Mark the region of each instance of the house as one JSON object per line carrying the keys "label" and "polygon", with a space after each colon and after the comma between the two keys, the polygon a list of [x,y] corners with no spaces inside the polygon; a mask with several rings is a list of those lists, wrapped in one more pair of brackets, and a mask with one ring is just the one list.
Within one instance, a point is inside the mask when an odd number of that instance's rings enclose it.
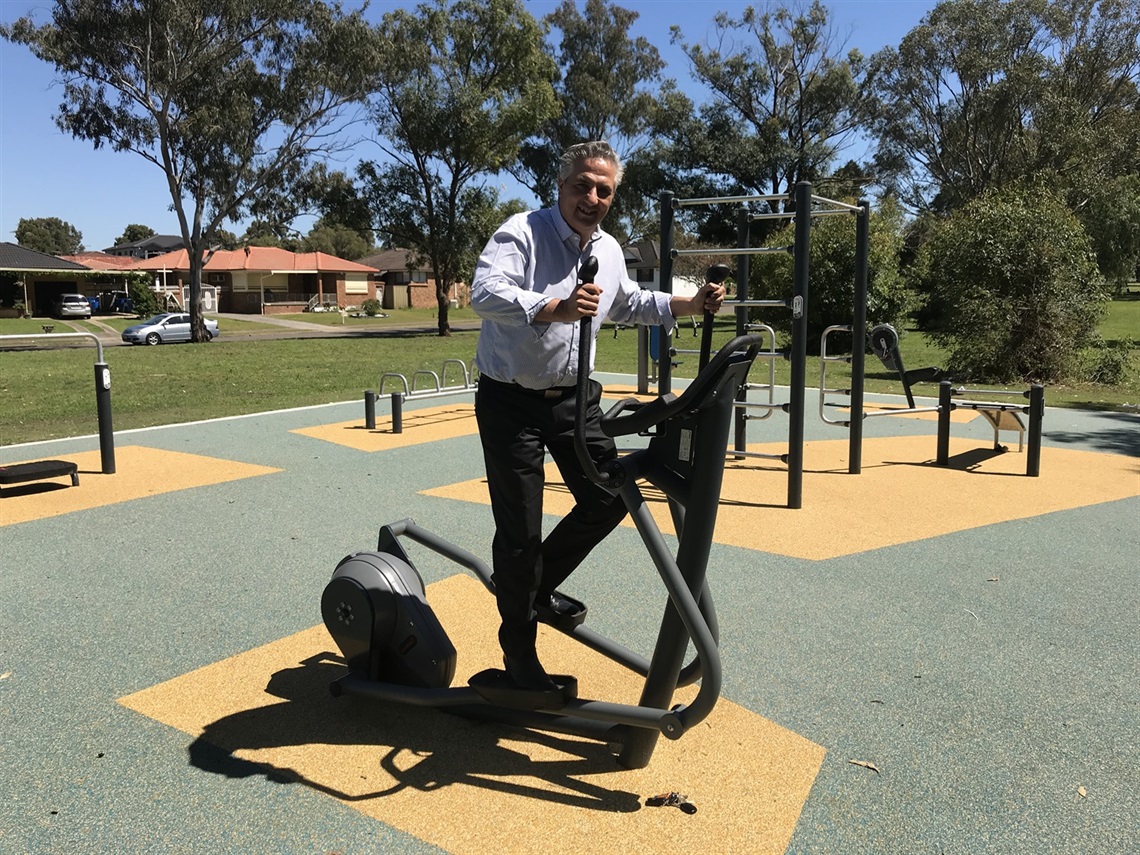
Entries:
{"label": "house", "polygon": [[29,315],[47,315],[55,299],[65,293],[86,293],[86,274],[90,270],[85,265],[40,252],[9,242],[0,242],[0,317],[17,317],[25,313]]}
{"label": "house", "polygon": [[186,247],[180,235],[153,235],[143,239],[119,244],[104,250],[107,255],[140,259],[146,259],[172,252]]}
{"label": "house", "polygon": [[[382,304],[385,309],[395,309],[417,307],[436,307],[438,303],[436,292],[436,282],[430,271],[415,265],[411,251],[404,249],[392,249],[360,259],[361,263],[378,269],[377,280],[382,286]],[[467,283],[455,283],[452,288],[451,301],[452,306],[468,305],[470,301]]]}
{"label": "house", "polygon": [[[623,249],[628,276],[644,288],[651,290],[660,290],[660,241],[644,239],[626,244]],[[679,296],[693,296],[704,283],[682,275],[674,275],[672,279],[672,293]]]}
{"label": "house", "polygon": [[[281,248],[249,246],[238,250],[219,250],[210,255],[203,269],[203,306],[208,311],[260,314],[294,313],[319,307],[341,307],[358,306],[366,299],[377,298],[376,268],[320,252],[294,253]],[[153,273],[155,290],[172,295],[184,306],[189,296],[189,255],[182,249],[171,253],[133,262],[130,269]]]}

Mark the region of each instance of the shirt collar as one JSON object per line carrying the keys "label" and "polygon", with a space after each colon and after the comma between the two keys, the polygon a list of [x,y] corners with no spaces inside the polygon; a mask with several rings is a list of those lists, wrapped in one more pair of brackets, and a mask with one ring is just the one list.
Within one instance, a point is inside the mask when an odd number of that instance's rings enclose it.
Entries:
{"label": "shirt collar", "polygon": [[[560,211],[556,205],[547,209],[557,234],[562,242],[566,242],[573,238],[575,250],[579,250],[580,237],[569,225],[562,216]],[[600,226],[596,226],[588,242],[588,245],[596,240],[601,235]]]}

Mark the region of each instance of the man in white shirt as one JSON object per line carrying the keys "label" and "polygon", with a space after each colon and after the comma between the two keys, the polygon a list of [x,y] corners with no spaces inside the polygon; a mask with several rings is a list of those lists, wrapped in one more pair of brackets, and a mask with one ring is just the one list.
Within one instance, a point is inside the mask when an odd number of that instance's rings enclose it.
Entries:
{"label": "man in white shirt", "polygon": [[[499,637],[509,677],[519,689],[542,692],[558,690],[536,656],[537,619],[574,607],[554,591],[627,513],[621,499],[590,481],[583,473],[574,449],[579,319],[596,316],[622,323],[672,325],[674,317],[720,310],[725,288],[708,282],[691,299],[645,290],[628,278],[620,244],[599,228],[611,205],[623,173],[619,158],[606,142],[596,141],[571,146],[560,158],[557,207],[512,216],[496,231],[479,258],[471,289],[472,307],[483,320],[475,359],[480,372],[476,410],[496,531],[492,547],[493,576],[501,622]],[[543,541],[541,537],[545,452],[549,451],[577,504]],[[616,456],[615,444],[599,430],[601,385],[590,380],[586,440],[596,465]],[[599,261],[595,282],[578,283],[581,262],[592,256]]]}

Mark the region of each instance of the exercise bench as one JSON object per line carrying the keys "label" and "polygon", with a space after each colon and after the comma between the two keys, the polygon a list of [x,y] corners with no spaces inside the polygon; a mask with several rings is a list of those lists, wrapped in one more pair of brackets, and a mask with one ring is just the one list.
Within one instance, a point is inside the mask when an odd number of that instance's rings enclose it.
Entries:
{"label": "exercise bench", "polygon": [[76,464],[72,462],[59,460],[45,460],[4,466],[0,466],[0,485],[9,485],[52,478],[69,476],[71,480],[71,486],[79,486],[78,468]]}

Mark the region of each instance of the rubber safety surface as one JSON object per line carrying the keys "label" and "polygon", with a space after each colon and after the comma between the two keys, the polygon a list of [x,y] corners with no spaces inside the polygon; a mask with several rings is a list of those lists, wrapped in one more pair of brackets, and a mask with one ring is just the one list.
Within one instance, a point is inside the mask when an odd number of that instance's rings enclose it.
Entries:
{"label": "rubber safety surface", "polygon": [[[647,769],[620,770],[604,744],[471,722],[433,710],[328,696],[327,683],[344,672],[324,626],[318,626],[120,699],[120,704],[191,735],[191,763],[233,777],[261,773],[277,780],[303,783],[368,815],[454,853],[550,853],[550,834],[565,840],[589,841],[590,852],[784,852],[825,754],[823,747],[722,698],[709,718],[676,741],[661,739]],[[428,586],[428,598],[460,654],[455,686],[480,669],[494,667],[499,654],[494,632],[498,622],[492,597],[470,576],[454,576]],[[580,696],[637,703],[641,679],[543,626],[538,649],[549,669],[578,675]],[[698,810],[690,815],[673,806],[649,807],[645,799],[666,791],[683,792]]]}
{"label": "rubber safety surface", "polygon": [[[775,461],[747,458],[727,464],[715,536],[718,543],[801,558],[823,560],[996,523],[1140,495],[1140,481],[1135,460],[1116,455],[1049,447],[1042,448],[1041,477],[1025,477],[1025,454],[998,454],[972,440],[951,437],[949,467],[934,465],[935,437],[889,437],[864,441],[861,475],[849,475],[847,440],[819,441],[806,443],[801,509],[788,510],[787,468]],[[552,463],[548,464],[544,509],[547,514],[565,515],[574,503]],[[426,491],[427,495],[488,504],[485,480],[477,479]],[[649,507],[662,531],[673,531],[665,497],[646,491]],[[749,451],[776,454],[786,450],[786,444],[749,445]]]}

